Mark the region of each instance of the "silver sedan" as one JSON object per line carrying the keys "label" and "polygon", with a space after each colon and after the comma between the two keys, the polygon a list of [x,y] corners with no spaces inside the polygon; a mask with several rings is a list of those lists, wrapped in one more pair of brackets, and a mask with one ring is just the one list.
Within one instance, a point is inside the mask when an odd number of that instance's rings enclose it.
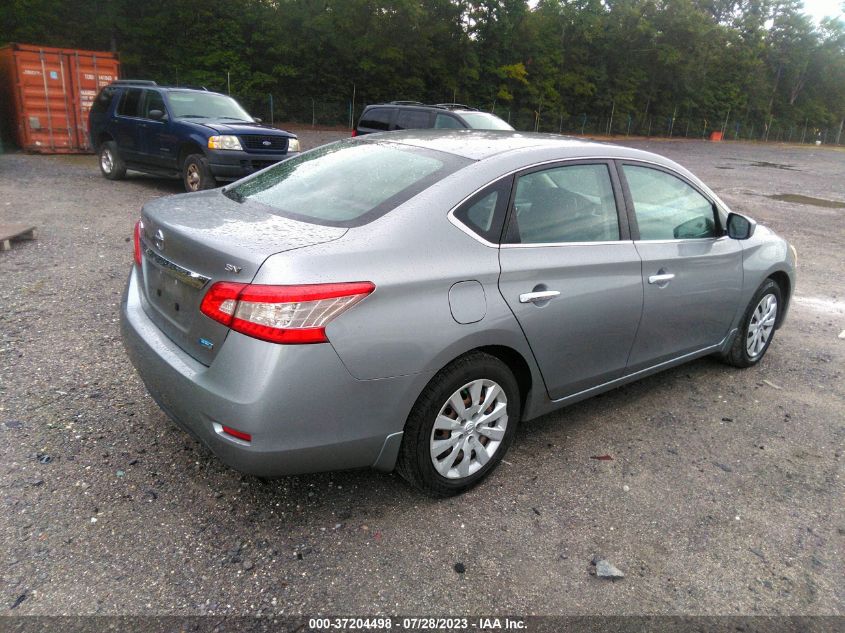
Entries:
{"label": "silver sedan", "polygon": [[688,360],[714,353],[738,368],[759,364],[783,321],[795,286],[796,254],[787,242],[753,220],[733,212],[703,183],[676,163],[648,152],[551,136],[512,132],[427,131],[367,135],[316,148],[222,189],[147,202],[135,229],[135,261],[122,302],[122,331],[130,357],[153,398],[173,420],[236,469],[263,477],[367,466],[386,471],[397,469],[410,483],[435,495],[453,495],[478,483],[503,459],[519,423]]}

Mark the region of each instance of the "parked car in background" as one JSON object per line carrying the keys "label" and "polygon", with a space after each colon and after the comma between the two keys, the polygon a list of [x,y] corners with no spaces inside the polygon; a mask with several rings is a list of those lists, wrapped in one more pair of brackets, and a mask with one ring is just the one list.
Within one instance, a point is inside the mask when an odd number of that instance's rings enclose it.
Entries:
{"label": "parked car in background", "polygon": [[365,108],[351,136],[355,136],[378,132],[411,129],[458,129],[501,130],[514,131],[513,127],[495,115],[460,104],[448,103],[429,105],[411,101],[395,101],[390,103],[370,105]]}
{"label": "parked car in background", "polygon": [[188,192],[216,187],[221,182],[236,180],[298,153],[300,148],[296,135],[261,123],[252,117],[231,97],[202,89],[158,86],[154,81],[118,80],[103,88],[94,102],[89,117],[89,127],[92,145],[98,153],[101,172],[106,178],[114,180],[123,179],[127,170],[181,177]]}
{"label": "parked car in background", "polygon": [[169,415],[235,469],[263,477],[366,466],[399,472],[411,483],[435,495],[456,494],[479,482],[502,460],[519,423],[648,375],[712,353],[737,367],[759,364],[783,322],[796,280],[796,252],[783,238],[730,209],[696,177],[672,161],[644,151],[547,135],[494,132],[418,130],[367,136],[322,146],[219,190],[146,202],[134,235],[135,261],[121,305],[122,332],[128,353],[152,396]]}

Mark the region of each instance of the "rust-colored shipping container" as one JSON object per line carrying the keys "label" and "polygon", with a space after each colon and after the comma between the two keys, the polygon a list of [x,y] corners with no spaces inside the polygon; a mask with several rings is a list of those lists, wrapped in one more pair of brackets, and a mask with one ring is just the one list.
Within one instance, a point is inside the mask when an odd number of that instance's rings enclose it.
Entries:
{"label": "rust-colored shipping container", "polygon": [[88,114],[99,89],[119,78],[119,61],[116,53],[43,47],[23,44],[11,44],[0,48],[0,99],[4,111],[0,113],[14,141],[24,150],[45,153],[69,153],[91,151],[88,134]]}

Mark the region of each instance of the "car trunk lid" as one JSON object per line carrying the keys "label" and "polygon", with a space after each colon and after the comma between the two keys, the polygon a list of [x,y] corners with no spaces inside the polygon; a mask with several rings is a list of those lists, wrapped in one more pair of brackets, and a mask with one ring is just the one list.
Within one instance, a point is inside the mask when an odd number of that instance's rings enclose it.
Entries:
{"label": "car trunk lid", "polygon": [[141,236],[143,291],[145,312],[161,330],[187,353],[203,364],[210,365],[229,331],[227,327],[200,313],[201,301],[209,287],[217,281],[250,283],[267,256],[340,238],[348,229],[307,223],[281,217],[264,205],[253,201],[235,202],[217,190],[156,200],[145,205],[142,214],[143,229]]}

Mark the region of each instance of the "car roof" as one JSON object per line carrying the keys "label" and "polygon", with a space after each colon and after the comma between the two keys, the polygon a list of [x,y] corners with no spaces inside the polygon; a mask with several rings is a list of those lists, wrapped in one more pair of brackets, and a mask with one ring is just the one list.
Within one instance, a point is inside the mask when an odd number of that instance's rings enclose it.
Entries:
{"label": "car roof", "polygon": [[364,111],[377,108],[414,109],[426,109],[438,112],[465,113],[483,112],[468,105],[451,103],[428,104],[419,102],[407,101],[396,101],[394,102],[376,103],[365,106]]}
{"label": "car roof", "polygon": [[416,129],[370,134],[358,138],[364,141],[383,141],[397,143],[454,154],[472,160],[480,161],[497,155],[529,149],[556,149],[561,158],[597,157],[616,158],[645,159],[667,165],[675,166],[673,162],[652,153],[612,144],[552,134],[530,133],[511,131],[485,130],[461,130]]}
{"label": "car roof", "polygon": [[211,91],[204,87],[182,86],[161,85],[154,82],[150,82],[139,80],[135,81],[131,80],[120,80],[111,83],[105,87],[121,89],[141,89],[156,90],[170,92],[178,91],[199,93],[206,94],[212,94],[222,96],[229,96],[219,92]]}

